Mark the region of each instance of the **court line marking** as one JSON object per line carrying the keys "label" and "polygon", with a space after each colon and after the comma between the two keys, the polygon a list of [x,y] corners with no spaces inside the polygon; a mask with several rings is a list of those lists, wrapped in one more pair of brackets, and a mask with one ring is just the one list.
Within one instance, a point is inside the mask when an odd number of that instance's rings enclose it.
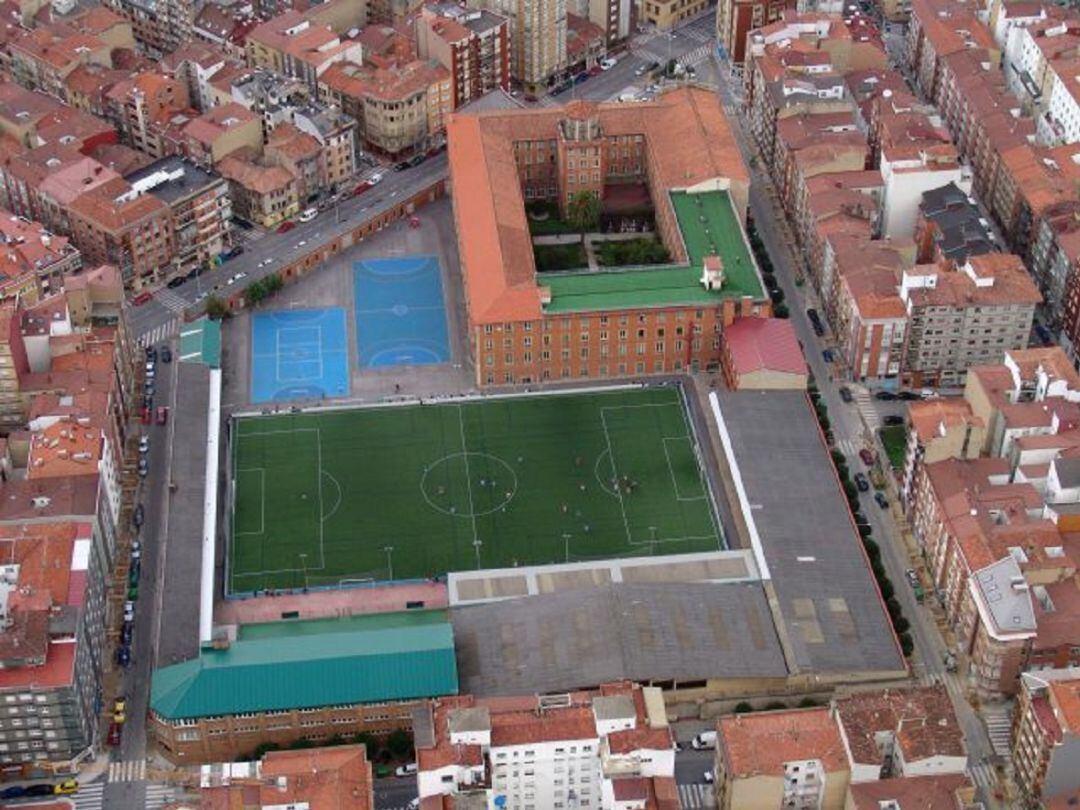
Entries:
{"label": "court line marking", "polygon": [[465,465],[465,470],[467,482],[473,537],[474,550],[478,548],[476,544],[478,540],[476,518],[471,482],[471,477],[468,452],[465,434],[463,414],[463,408],[460,404],[457,406],[458,414],[463,456]]}
{"label": "court line marking", "polygon": [[719,550],[725,550],[727,538],[718,520],[717,511],[719,507],[711,486],[697,433],[689,418],[689,412],[690,404],[683,389],[680,394],[682,419],[688,435],[692,437],[692,445],[698,468],[698,474],[703,491],[707,497],[707,505],[711,524],[714,530]]}
{"label": "court line marking", "polygon": [[[324,516],[320,516],[320,520],[324,522],[330,519],[340,507],[343,500],[343,491],[340,484],[334,476],[327,471],[320,468],[320,476],[325,476],[332,481],[338,493],[338,498],[333,508],[330,513]],[[320,479],[320,488],[321,486],[321,477]]]}
{"label": "court line marking", "polygon": [[690,441],[692,450],[692,438],[688,436],[680,437],[662,437],[662,446],[664,450],[664,454],[672,481],[675,494],[677,501],[694,501],[703,500],[707,497],[703,494],[691,497],[681,495],[678,486],[668,448],[668,441]]}
{"label": "court line marking", "polygon": [[262,535],[265,530],[265,468],[246,468],[236,470],[236,477],[243,473],[258,472],[260,476],[260,529],[256,532],[247,531],[243,532],[234,531],[234,536]]}
{"label": "court line marking", "polygon": [[[618,470],[604,411],[605,409],[601,406],[600,411],[601,420],[614,477],[618,481]],[[627,542],[630,547],[635,545],[632,539],[625,507],[624,499],[620,488],[616,489],[623,519]]]}

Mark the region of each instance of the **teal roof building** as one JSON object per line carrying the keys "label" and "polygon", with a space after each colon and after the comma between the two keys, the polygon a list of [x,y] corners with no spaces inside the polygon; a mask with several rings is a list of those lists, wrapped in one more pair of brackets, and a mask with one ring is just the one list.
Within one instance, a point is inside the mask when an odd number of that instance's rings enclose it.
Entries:
{"label": "teal roof building", "polygon": [[165,721],[340,705],[391,702],[456,694],[459,687],[452,628],[443,610],[409,613],[280,622],[242,627],[237,639],[224,649],[204,649],[198,658],[159,669],[153,675],[150,703],[152,711]]}

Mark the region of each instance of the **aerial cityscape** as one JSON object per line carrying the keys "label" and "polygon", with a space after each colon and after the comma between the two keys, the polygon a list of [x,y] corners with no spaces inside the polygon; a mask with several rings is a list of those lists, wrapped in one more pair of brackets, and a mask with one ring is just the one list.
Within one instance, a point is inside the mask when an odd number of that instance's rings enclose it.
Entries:
{"label": "aerial cityscape", "polygon": [[1080,802],[1080,6],[1060,0],[8,0],[0,33],[0,808],[73,810],[1067,810]]}

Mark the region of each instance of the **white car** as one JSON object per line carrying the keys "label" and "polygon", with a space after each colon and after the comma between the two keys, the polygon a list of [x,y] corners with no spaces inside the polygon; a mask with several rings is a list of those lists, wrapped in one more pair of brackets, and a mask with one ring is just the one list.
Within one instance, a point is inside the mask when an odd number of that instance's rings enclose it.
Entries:
{"label": "white car", "polygon": [[612,58],[606,58],[601,60],[599,64],[602,71],[607,71],[613,68],[617,64],[617,60]]}
{"label": "white car", "polygon": [[376,173],[371,176],[368,181],[371,185],[375,185],[379,183],[383,178],[383,173]]}
{"label": "white car", "polygon": [[142,435],[139,440],[139,452],[144,454],[149,452],[150,444],[148,436]]}
{"label": "white car", "polygon": [[303,241],[298,242],[296,246],[297,248],[301,248],[305,246],[307,244],[305,240],[301,240]]}
{"label": "white car", "polygon": [[416,763],[408,763],[408,764],[400,766],[395,770],[395,775],[398,777],[405,777],[415,775],[417,772],[418,768]]}
{"label": "white car", "polygon": [[134,611],[135,609],[134,602],[130,601],[126,601],[123,608],[124,614],[124,622],[130,622],[134,620]]}
{"label": "white car", "polygon": [[714,782],[715,776],[714,771],[711,769],[704,771],[703,777],[703,781],[710,784]]}
{"label": "white car", "polygon": [[237,275],[234,275],[229,277],[226,281],[226,285],[230,285],[234,284],[237,279]]}
{"label": "white car", "polygon": [[247,272],[241,271],[234,275],[234,280],[238,281],[248,276]]}
{"label": "white car", "polygon": [[315,219],[319,213],[317,208],[308,208],[299,215],[299,221],[303,223],[309,222]]}
{"label": "white car", "polygon": [[203,292],[198,294],[194,300],[194,303],[199,303],[204,300],[209,296],[209,292]]}

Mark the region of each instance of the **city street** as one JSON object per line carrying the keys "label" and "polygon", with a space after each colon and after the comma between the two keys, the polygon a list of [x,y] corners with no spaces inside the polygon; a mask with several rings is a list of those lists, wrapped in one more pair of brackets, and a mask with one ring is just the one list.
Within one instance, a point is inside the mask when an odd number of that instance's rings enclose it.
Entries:
{"label": "city street", "polygon": [[[244,253],[214,269],[205,272],[175,289],[162,288],[156,291],[153,300],[130,310],[129,321],[131,333],[136,339],[146,339],[155,344],[178,333],[184,309],[195,306],[195,300],[204,292],[220,294],[236,292],[318,246],[395,206],[398,202],[446,175],[447,159],[443,152],[416,167],[401,171],[385,168],[383,181],[361,195],[344,200],[307,223],[297,222],[293,229],[283,234],[272,232],[246,242]],[[247,275],[242,279],[229,286],[226,280],[240,272]],[[269,265],[258,267],[265,259],[273,259]]]}
{"label": "city street", "polygon": [[[983,722],[965,698],[963,685],[957,675],[946,672],[944,663],[946,647],[929,608],[919,604],[905,578],[905,570],[914,566],[898,528],[899,506],[893,502],[891,510],[882,510],[874,501],[872,491],[860,495],[860,508],[867,518],[882,552],[882,561],[904,613],[911,625],[910,631],[915,645],[911,668],[922,683],[942,682],[946,685],[964,732],[972,775],[989,807],[998,806],[993,800],[996,778],[988,760],[994,753]],[[795,283],[797,264],[794,241],[779,204],[771,198],[772,181],[761,168],[753,168],[750,198],[751,216],[773,263],[791,313],[791,320],[830,417],[837,446],[847,457],[851,471],[867,470],[857,453],[864,447],[880,451],[856,404],[845,404],[839,396],[840,381],[833,381],[833,368],[825,362],[821,350],[829,347],[817,338],[806,315],[806,308],[819,306],[808,286],[798,287]],[[741,118],[731,117],[737,138],[748,162],[755,153],[748,137],[741,129]],[[725,81],[720,81],[719,88],[722,103],[729,108],[737,103]],[[892,413],[902,410],[897,402],[887,410]],[[874,414],[880,413],[871,405]]]}

